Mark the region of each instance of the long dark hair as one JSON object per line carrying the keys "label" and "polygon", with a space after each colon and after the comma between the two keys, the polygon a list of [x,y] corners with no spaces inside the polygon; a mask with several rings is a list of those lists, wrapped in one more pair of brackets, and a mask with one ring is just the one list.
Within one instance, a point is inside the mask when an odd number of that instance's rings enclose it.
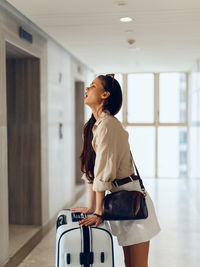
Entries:
{"label": "long dark hair", "polygon": [[[92,129],[96,121],[96,120],[93,114],[92,114],[90,118],[83,128],[83,145],[81,155],[80,157],[81,161],[81,171],[86,174],[87,179],[91,182],[94,180],[94,166],[95,162],[96,154],[92,146],[92,142],[93,136]],[[103,110],[108,110],[112,116],[118,113],[122,105],[122,91],[119,82],[110,75],[99,75],[98,77],[101,81],[105,91],[111,92],[110,93],[109,97],[105,99],[103,107]]]}

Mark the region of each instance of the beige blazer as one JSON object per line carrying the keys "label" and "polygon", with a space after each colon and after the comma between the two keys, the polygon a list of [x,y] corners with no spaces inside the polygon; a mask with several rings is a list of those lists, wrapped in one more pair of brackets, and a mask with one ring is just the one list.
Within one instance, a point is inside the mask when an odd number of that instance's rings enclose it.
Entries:
{"label": "beige blazer", "polygon": [[[93,136],[92,145],[96,153],[96,157],[95,161],[94,172],[93,191],[103,191],[108,190],[112,191],[113,188],[112,181],[117,178],[123,178],[131,175],[134,171],[130,154],[130,148],[128,140],[129,136],[128,132],[124,129],[121,123],[118,119],[111,115],[109,111],[105,109],[101,114],[97,121],[95,123],[92,130],[93,132]],[[85,174],[82,177],[82,179],[88,181]]]}

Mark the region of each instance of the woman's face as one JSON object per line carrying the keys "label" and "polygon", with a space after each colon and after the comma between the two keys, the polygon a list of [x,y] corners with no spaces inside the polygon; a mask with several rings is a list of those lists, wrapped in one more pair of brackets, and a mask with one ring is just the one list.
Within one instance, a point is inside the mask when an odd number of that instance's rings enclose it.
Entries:
{"label": "woman's face", "polygon": [[104,99],[108,97],[110,93],[105,91],[101,80],[99,78],[95,78],[92,82],[89,87],[86,87],[86,90],[84,99],[84,103],[91,107],[92,108],[98,107],[102,105],[103,105]]}

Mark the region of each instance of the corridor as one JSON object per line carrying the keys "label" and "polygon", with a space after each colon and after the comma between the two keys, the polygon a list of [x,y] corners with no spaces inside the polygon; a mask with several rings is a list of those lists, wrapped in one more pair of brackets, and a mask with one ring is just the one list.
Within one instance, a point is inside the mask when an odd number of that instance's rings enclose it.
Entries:
{"label": "corridor", "polygon": [[[90,173],[94,173],[94,187],[92,193],[108,189],[113,179],[127,177],[133,170],[129,163],[131,150],[144,183],[153,201],[162,231],[151,240],[149,258],[149,267],[200,267],[200,261],[200,126],[200,0],[170,0],[166,2],[157,0],[142,1],[138,0],[55,0],[0,0],[0,267],[55,267],[56,239],[55,225],[58,212],[64,208],[79,205],[87,206],[87,185],[81,178],[85,170],[91,168]],[[101,121],[101,113],[113,121],[105,135],[94,131]],[[114,237],[115,267],[124,267],[123,251]],[[98,133],[100,139],[108,135],[105,157],[98,155]],[[102,158],[102,162],[96,161],[97,157]]]}

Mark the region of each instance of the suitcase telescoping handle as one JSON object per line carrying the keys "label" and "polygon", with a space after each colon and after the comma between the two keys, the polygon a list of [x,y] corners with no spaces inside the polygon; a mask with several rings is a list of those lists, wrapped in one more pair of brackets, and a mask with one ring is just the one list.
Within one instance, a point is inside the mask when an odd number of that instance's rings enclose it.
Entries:
{"label": "suitcase telescoping handle", "polygon": [[91,238],[92,240],[91,232],[91,228],[88,226],[81,226],[80,228],[81,234],[81,238],[82,240],[81,245],[80,262],[81,266],[88,267],[89,267],[93,264],[94,260],[94,253],[92,251],[92,245]]}

